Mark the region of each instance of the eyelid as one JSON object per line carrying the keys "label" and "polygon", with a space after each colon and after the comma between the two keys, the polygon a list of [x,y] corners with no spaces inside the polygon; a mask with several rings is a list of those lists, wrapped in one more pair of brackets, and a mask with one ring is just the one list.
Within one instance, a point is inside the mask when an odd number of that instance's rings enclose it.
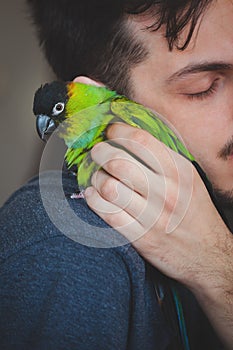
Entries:
{"label": "eyelid", "polygon": [[184,95],[191,99],[198,98],[202,98],[207,97],[211,94],[215,92],[218,85],[219,78],[216,78],[209,87],[208,89],[194,93],[185,93]]}

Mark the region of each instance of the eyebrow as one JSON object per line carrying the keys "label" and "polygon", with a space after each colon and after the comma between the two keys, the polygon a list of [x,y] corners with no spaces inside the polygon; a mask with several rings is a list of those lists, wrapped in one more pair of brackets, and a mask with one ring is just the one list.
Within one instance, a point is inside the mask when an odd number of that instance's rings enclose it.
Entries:
{"label": "eyebrow", "polygon": [[181,79],[189,75],[204,72],[218,71],[222,70],[223,71],[227,70],[231,70],[233,69],[233,65],[231,64],[226,63],[222,62],[200,62],[202,63],[188,65],[171,75],[167,80],[167,82],[173,82],[173,81]]}

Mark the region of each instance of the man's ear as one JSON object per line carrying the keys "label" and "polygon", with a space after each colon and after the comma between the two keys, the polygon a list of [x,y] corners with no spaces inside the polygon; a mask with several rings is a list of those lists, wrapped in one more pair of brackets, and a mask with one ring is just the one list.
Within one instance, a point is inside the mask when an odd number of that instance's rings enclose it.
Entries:
{"label": "man's ear", "polygon": [[105,85],[101,83],[91,79],[85,76],[79,76],[77,77],[72,81],[82,83],[89,85],[93,85],[102,87]]}

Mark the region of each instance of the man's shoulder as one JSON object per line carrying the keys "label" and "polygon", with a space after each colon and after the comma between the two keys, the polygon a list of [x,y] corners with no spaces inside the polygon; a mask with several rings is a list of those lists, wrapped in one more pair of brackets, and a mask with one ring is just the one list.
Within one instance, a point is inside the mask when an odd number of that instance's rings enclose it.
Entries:
{"label": "man's shoulder", "polygon": [[[110,247],[100,247],[100,241],[97,236],[91,241],[91,226],[94,233],[108,227],[87,206],[84,200],[70,200],[68,193],[75,190],[76,184],[74,180],[66,176],[63,180],[65,195],[60,196],[53,173],[52,177],[45,174],[42,185],[46,193],[42,191],[37,177],[16,192],[1,209],[0,214],[1,225],[0,236],[1,241],[0,246],[1,261],[0,276],[0,306],[3,316],[0,322],[1,333],[0,338],[1,349],[13,349],[15,344],[23,344],[25,349],[41,349],[48,348],[55,349],[75,348],[86,349],[90,348],[109,349],[125,348],[128,340],[128,323],[130,311],[130,301],[132,286],[132,280],[137,281],[135,274],[139,274],[143,267],[143,261],[130,245]],[[65,213],[69,207],[75,217],[71,220],[70,213]],[[62,226],[71,226],[66,232],[62,232]],[[90,237],[85,241],[86,233]]]}
{"label": "man's shoulder", "polygon": [[39,177],[35,177],[13,194],[0,210],[0,220],[1,224],[0,237],[0,256],[4,260],[20,252],[27,251],[42,257],[46,251],[47,256],[52,255],[58,259],[72,259],[73,256],[78,261],[80,265],[88,260],[100,259],[99,266],[101,260],[107,264],[131,264],[135,260],[137,264],[139,259],[143,266],[143,261],[132,247],[121,235],[111,228],[91,210],[83,199],[77,200],[70,199],[70,194],[76,190],[77,186],[75,177],[68,173],[64,174],[57,172],[46,172]]}

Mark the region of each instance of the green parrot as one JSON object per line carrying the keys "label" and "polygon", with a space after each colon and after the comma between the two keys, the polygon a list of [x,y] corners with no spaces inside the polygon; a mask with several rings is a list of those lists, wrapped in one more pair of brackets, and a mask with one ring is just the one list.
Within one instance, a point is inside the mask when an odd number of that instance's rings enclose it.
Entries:
{"label": "green parrot", "polygon": [[81,83],[56,81],[49,84],[46,84],[37,90],[34,100],[33,111],[37,118],[37,130],[41,138],[44,139],[59,126],[59,136],[63,138],[68,148],[65,157],[68,167],[77,166],[77,180],[80,191],[90,185],[91,176],[99,167],[91,160],[90,153],[91,148],[97,143],[105,140],[105,131],[109,124],[118,121],[124,122],[132,126],[146,130],[159,140],[176,152],[179,153],[191,161],[194,161],[194,157],[190,153],[172,130],[156,115],[152,111],[137,103],[104,87],[98,87]]}

